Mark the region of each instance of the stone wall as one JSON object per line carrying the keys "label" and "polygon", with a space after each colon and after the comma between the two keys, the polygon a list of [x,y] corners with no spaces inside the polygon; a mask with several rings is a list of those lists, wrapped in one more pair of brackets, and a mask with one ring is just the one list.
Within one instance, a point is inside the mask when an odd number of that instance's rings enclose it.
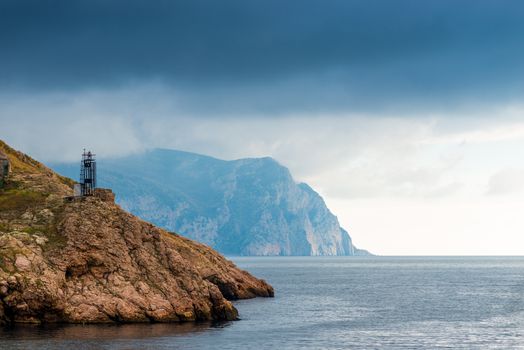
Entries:
{"label": "stone wall", "polygon": [[94,191],[94,196],[100,199],[105,202],[109,202],[114,203],[115,201],[115,194],[109,189],[96,188]]}

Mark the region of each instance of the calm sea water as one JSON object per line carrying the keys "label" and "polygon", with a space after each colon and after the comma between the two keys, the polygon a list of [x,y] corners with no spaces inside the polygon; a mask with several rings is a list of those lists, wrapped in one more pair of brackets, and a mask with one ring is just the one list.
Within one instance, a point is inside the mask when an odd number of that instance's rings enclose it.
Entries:
{"label": "calm sea water", "polygon": [[236,303],[242,320],[218,325],[204,324],[156,324],[152,325],[17,327],[0,331],[0,349],[340,349],[412,349],[431,348],[482,349],[524,349],[524,258],[443,258],[439,257],[395,258],[323,258],[319,257],[267,258],[232,258],[239,266],[269,281],[276,289],[275,299],[254,299]]}

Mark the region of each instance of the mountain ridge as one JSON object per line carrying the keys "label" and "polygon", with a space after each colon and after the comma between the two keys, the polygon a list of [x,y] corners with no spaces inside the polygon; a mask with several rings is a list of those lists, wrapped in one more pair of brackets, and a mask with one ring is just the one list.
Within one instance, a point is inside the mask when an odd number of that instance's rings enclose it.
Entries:
{"label": "mountain ridge", "polygon": [[[138,216],[159,226],[179,232],[186,236],[209,245],[227,255],[368,255],[366,251],[355,248],[347,231],[340,227],[338,220],[327,207],[322,197],[307,184],[295,182],[289,170],[270,157],[225,160],[189,152],[165,149],[156,149],[126,157],[99,159],[99,183],[115,189],[117,200],[124,208]],[[75,167],[70,164],[53,164],[54,168],[63,174],[73,176]]]}

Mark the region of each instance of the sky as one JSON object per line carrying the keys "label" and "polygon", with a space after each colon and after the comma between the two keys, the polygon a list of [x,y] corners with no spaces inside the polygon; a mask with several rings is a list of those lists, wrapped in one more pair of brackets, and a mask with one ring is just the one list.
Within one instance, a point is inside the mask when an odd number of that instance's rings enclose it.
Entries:
{"label": "sky", "polygon": [[422,0],[290,0],[92,1],[2,0],[0,4],[0,139],[44,162],[75,161],[84,146],[102,156],[113,157],[161,147],[201,153],[225,159],[270,155],[289,168],[297,181],[306,182],[318,191],[352,237],[356,245],[382,255],[524,255],[524,73],[524,2],[517,0]]}

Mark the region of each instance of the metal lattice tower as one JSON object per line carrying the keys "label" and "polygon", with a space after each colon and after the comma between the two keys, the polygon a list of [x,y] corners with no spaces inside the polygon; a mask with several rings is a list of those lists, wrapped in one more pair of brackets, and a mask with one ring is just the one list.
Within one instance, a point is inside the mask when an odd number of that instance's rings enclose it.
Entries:
{"label": "metal lattice tower", "polygon": [[82,156],[80,177],[81,193],[82,196],[90,196],[94,194],[94,190],[96,187],[96,165],[95,154],[92,154],[91,151],[86,152],[84,148]]}

